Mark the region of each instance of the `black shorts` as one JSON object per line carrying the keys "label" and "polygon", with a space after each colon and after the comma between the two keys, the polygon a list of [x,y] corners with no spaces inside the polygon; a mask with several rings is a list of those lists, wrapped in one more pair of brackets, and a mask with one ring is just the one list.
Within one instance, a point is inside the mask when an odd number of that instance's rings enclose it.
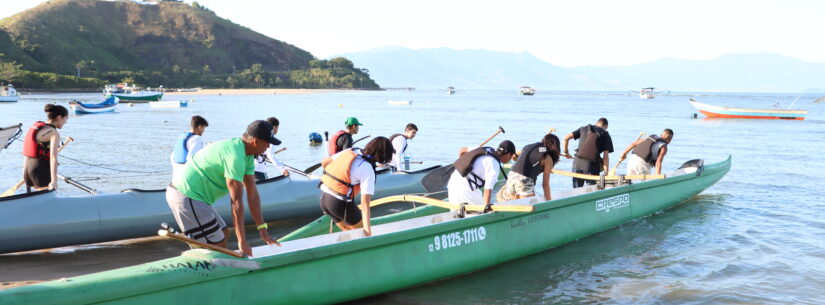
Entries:
{"label": "black shorts", "polygon": [[51,183],[50,160],[46,160],[26,157],[27,158],[25,171],[24,172],[24,179],[27,186],[39,188],[46,187]]}
{"label": "black shorts", "polygon": [[[577,173],[591,175],[599,175],[602,169],[601,170],[602,162],[592,162],[583,159],[575,158],[573,164],[572,172]],[[584,186],[586,184],[592,185],[595,184],[595,181],[576,178],[573,178],[573,187],[576,188]]]}
{"label": "black shorts", "polygon": [[324,214],[328,215],[334,222],[338,223],[343,221],[348,225],[354,225],[358,223],[362,220],[361,211],[353,201],[344,201],[321,190],[320,206]]}

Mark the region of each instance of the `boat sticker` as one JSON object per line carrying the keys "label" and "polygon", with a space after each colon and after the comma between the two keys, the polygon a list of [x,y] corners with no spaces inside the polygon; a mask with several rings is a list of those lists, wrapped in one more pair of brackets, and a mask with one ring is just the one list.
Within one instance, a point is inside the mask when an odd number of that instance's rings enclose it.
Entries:
{"label": "boat sticker", "polygon": [[164,264],[160,266],[156,267],[151,267],[147,269],[147,272],[163,272],[168,271],[193,273],[208,276],[208,273],[216,268],[216,265],[210,261],[204,260],[195,262],[177,263]]}
{"label": "boat sticker", "polygon": [[479,227],[435,236],[432,243],[428,244],[429,252],[439,251],[450,248],[458,247],[464,245],[477,242],[482,241],[486,238],[486,230],[484,226]]}
{"label": "boat sticker", "polygon": [[596,201],[596,212],[609,212],[614,209],[624,208],[630,206],[630,198],[629,194],[624,194],[608,198],[603,199]]}
{"label": "boat sticker", "polygon": [[542,221],[545,221],[549,219],[549,212],[545,212],[539,214],[531,215],[527,217],[521,217],[510,221],[510,225],[511,229],[531,224]]}

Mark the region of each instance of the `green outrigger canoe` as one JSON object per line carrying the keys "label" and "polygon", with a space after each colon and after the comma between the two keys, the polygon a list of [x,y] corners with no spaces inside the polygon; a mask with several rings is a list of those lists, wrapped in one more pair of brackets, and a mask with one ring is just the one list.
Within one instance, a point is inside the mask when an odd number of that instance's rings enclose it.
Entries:
{"label": "green outrigger canoe", "polygon": [[185,251],[181,256],[130,267],[0,291],[0,304],[84,304],[89,303],[138,304],[312,304],[348,301],[471,272],[556,247],[674,206],[698,194],[722,178],[730,170],[731,160],[729,156],[725,161],[707,165],[697,162],[688,163],[664,179],[640,182],[598,190],[594,187],[575,189],[556,195],[553,201],[534,203],[537,198],[527,198],[496,205],[531,204],[534,210],[528,213],[499,212],[456,218],[447,210],[433,206],[426,206],[374,219],[373,236],[364,238],[362,229],[328,234],[329,222],[319,221],[283,239],[282,246],[262,246],[253,248],[254,257],[241,259],[202,249]]}

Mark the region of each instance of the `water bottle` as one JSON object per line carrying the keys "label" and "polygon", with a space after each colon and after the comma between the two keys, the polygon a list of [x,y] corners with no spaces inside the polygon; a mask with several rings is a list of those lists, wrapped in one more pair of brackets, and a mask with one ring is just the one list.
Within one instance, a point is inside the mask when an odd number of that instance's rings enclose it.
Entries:
{"label": "water bottle", "polygon": [[403,156],[404,166],[404,171],[409,171],[410,169],[410,163],[411,157],[405,153]]}

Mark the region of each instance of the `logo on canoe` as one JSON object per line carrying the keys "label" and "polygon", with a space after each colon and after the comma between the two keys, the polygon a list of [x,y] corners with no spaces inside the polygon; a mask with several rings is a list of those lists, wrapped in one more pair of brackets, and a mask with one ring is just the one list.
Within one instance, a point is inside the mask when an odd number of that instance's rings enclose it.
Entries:
{"label": "logo on canoe", "polygon": [[476,242],[483,241],[486,237],[486,230],[484,226],[480,226],[480,227],[469,229],[462,231],[449,233],[435,236],[432,243],[428,245],[429,252],[432,252],[460,246]]}
{"label": "logo on canoe", "polygon": [[148,272],[157,272],[170,271],[183,272],[194,273],[203,275],[208,276],[208,272],[213,270],[217,267],[211,262],[206,260],[201,260],[203,261],[192,262],[163,264],[163,265],[155,267],[151,267],[146,270]]}
{"label": "logo on canoe", "polygon": [[628,193],[596,201],[596,211],[599,212],[603,211],[604,212],[610,212],[610,210],[628,207],[630,204],[630,197]]}

